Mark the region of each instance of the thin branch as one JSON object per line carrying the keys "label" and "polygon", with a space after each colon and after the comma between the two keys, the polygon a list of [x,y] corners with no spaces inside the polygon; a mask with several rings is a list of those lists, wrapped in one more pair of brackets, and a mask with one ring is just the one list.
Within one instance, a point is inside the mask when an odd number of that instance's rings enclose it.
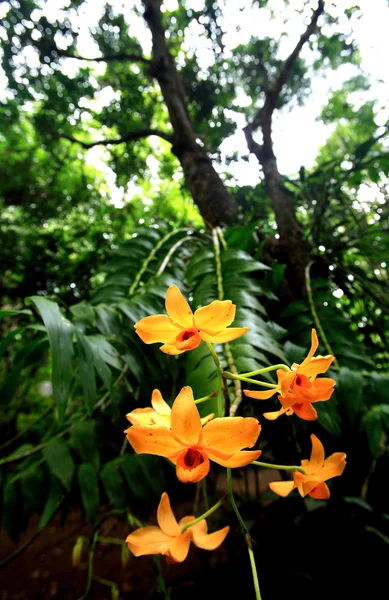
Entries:
{"label": "thin branch", "polygon": [[85,142],[72,137],[65,134],[61,134],[60,138],[61,137],[70,141],[74,143],[79,143],[83,148],[89,149],[99,145],[105,145],[103,146],[113,145],[117,145],[128,142],[151,136],[156,136],[161,138],[169,142],[169,143],[173,143],[173,135],[156,129],[146,128],[145,129],[141,129],[131,132],[120,138],[116,139],[112,139],[100,140],[93,142]]}
{"label": "thin branch", "polygon": [[121,61],[136,62],[145,64],[150,66],[153,64],[152,61],[141,55],[138,55],[134,53],[121,53],[112,55],[95,57],[92,58],[83,56],[75,55],[70,52],[66,50],[61,50],[56,47],[56,51],[59,56],[79,60],[95,62],[106,62]]}
{"label": "thin branch", "polygon": [[248,125],[246,129],[251,133],[261,125],[262,115],[266,114],[267,118],[270,119],[278,101],[281,92],[283,87],[289,78],[292,70],[301,50],[304,45],[315,31],[318,19],[324,10],[324,0],[319,0],[317,9],[313,13],[311,20],[305,31],[301,36],[293,51],[285,61],[274,83],[266,92],[266,98],[264,106],[260,109],[251,124]]}

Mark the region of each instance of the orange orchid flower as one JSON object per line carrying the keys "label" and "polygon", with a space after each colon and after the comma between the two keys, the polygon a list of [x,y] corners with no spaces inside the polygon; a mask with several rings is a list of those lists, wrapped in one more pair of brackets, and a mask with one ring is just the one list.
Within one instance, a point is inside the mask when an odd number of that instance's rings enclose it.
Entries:
{"label": "orange orchid flower", "polygon": [[317,375],[326,372],[334,359],[332,355],[313,357],[319,344],[315,329],[312,329],[311,348],[307,356],[301,364],[293,364],[289,373],[281,369],[276,371],[278,382],[277,387],[270,390],[262,391],[243,390],[247,396],[257,399],[267,399],[279,391],[279,397],[282,407],[279,411],[264,413],[264,417],[270,420],[274,420],[284,413],[290,415],[294,413],[304,420],[316,420],[318,415],[311,403],[329,400],[334,390],[335,380],[330,378],[321,378],[317,379]]}
{"label": "orange orchid flower", "polygon": [[189,551],[190,543],[193,542],[197,547],[208,550],[214,550],[222,544],[229,531],[229,525],[208,535],[207,530],[207,524],[205,518],[181,533],[182,526],[195,519],[194,515],[183,517],[178,523],[172,511],[168,495],[165,491],[161,497],[157,513],[157,519],[159,526],[149,526],[135,530],[127,537],[126,542],[131,552],[137,557],[145,555],[159,554],[166,555],[169,563],[179,563],[185,560]]}
{"label": "orange orchid flower", "polygon": [[194,314],[177,286],[173,285],[168,288],[165,304],[168,315],[159,314],[146,317],[135,323],[136,332],[146,345],[159,342],[163,344],[159,349],[165,353],[172,355],[180,354],[186,351],[191,350],[199,346],[202,340],[213,343],[223,343],[231,341],[247,333],[248,328],[228,328],[235,318],[235,305],[229,300],[221,301],[217,300],[196,310]]}
{"label": "orange orchid flower", "polygon": [[301,460],[301,466],[307,475],[302,474],[298,471],[293,471],[293,481],[277,481],[268,484],[271,490],[282,497],[286,497],[293,489],[297,488],[302,497],[308,495],[313,498],[318,499],[328,499],[330,495],[329,487],[324,482],[343,473],[346,463],[346,454],[342,452],[337,452],[325,459],[324,447],[318,438],[313,434],[311,435],[312,447],[312,451],[310,460]]}
{"label": "orange orchid flower", "polygon": [[[151,401],[152,407],[138,408],[127,414],[126,417],[132,425],[161,425],[170,428],[171,414],[171,408],[163,398],[161,392],[156,388],[152,393],[152,397]],[[214,418],[214,414],[212,413],[201,419],[202,426],[206,424],[206,423]]]}
{"label": "orange orchid flower", "polygon": [[192,389],[188,386],[184,386],[173,403],[171,414],[171,429],[158,425],[135,425],[126,430],[128,440],[137,453],[153,454],[167,458],[176,465],[176,472],[178,479],[186,483],[198,482],[208,474],[211,460],[223,466],[233,468],[247,465],[260,456],[261,450],[249,451],[241,451],[247,447],[251,448],[256,442],[262,428],[256,418],[248,417],[226,417],[214,419],[202,427],[200,417],[193,396]]}

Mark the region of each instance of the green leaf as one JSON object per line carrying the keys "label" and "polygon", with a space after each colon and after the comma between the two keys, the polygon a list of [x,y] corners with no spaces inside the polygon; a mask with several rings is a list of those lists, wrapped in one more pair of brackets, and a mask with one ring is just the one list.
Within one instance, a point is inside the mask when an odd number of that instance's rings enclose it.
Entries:
{"label": "green leaf", "polygon": [[39,531],[43,530],[48,524],[56,512],[60,505],[61,501],[63,497],[64,489],[60,482],[56,477],[52,476],[50,488],[49,495],[42,513],[39,523]]}
{"label": "green leaf", "polygon": [[134,499],[141,500],[146,496],[149,491],[149,484],[145,477],[144,471],[140,461],[138,460],[141,455],[137,455],[126,453],[120,457],[120,465],[131,494]]}
{"label": "green leaf", "polygon": [[72,428],[70,434],[70,444],[80,457],[84,463],[90,463],[98,472],[100,465],[100,456],[97,437],[95,430],[95,422],[91,420],[89,421],[83,421],[75,424]]}
{"label": "green leaf", "polygon": [[161,466],[161,460],[159,457],[143,454],[136,457],[150,486],[159,499],[165,488],[165,480]]}
{"label": "green leaf", "polygon": [[80,488],[81,496],[87,519],[93,523],[96,521],[99,505],[99,485],[98,478],[95,468],[89,463],[79,465],[77,476]]}
{"label": "green leaf", "polygon": [[119,359],[119,354],[115,347],[106,340],[103,336],[99,335],[92,336],[87,336],[87,340],[89,341],[95,354],[99,354],[100,358],[106,363],[115,368],[119,370],[122,368],[121,363]]}
{"label": "green leaf", "polygon": [[113,461],[112,461],[105,464],[100,475],[104,488],[109,499],[116,508],[125,508],[127,505],[127,501],[122,478],[118,465]]}
{"label": "green leaf", "polygon": [[0,319],[7,316],[22,315],[27,315],[32,316],[32,312],[31,311],[27,309],[22,309],[24,310],[8,310],[0,311]]}
{"label": "green leaf", "polygon": [[353,425],[357,416],[361,410],[362,394],[364,383],[364,379],[361,373],[357,371],[342,367],[339,373],[336,386],[335,391],[339,406],[341,407],[342,412],[344,412],[350,425]]}
{"label": "green leaf", "polygon": [[21,327],[23,328],[18,328],[13,330],[6,335],[0,343],[0,358],[2,358],[12,340],[19,334],[25,331],[25,327]]}
{"label": "green leaf", "polygon": [[79,374],[83,391],[83,396],[88,413],[91,415],[97,399],[96,381],[94,365],[94,358],[91,345],[86,337],[75,327],[75,331],[78,343],[78,356]]}
{"label": "green leaf", "polygon": [[95,327],[95,313],[92,305],[85,301],[83,301],[70,307],[70,310],[75,320],[86,325],[90,327]]}
{"label": "green leaf", "polygon": [[75,468],[73,459],[66,444],[59,440],[53,440],[43,450],[43,454],[48,464],[51,473],[59,479],[67,491],[69,492]]}
{"label": "green leaf", "polygon": [[371,410],[366,414],[362,420],[362,424],[366,431],[369,445],[372,455],[374,458],[379,454],[383,430],[381,414],[377,411]]}
{"label": "green leaf", "polygon": [[18,482],[13,483],[7,480],[3,489],[2,516],[2,526],[7,532],[11,539],[16,542],[18,541],[21,522],[20,516],[21,506],[20,496],[18,492]]}
{"label": "green leaf", "polygon": [[72,377],[72,357],[73,351],[72,340],[73,326],[62,315],[57,304],[45,298],[38,296],[32,296],[30,299],[37,307],[41,315],[48,334],[52,355],[52,372],[53,394],[57,409],[59,422],[62,423],[64,418],[69,396]]}

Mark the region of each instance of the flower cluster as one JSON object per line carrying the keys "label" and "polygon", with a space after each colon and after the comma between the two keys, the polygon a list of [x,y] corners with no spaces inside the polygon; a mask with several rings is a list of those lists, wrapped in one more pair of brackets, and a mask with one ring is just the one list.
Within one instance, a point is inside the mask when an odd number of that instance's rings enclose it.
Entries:
{"label": "flower cluster", "polygon": [[[314,357],[319,344],[316,331],[312,330],[311,348],[301,364],[279,365],[240,375],[222,372],[211,343],[220,344],[239,338],[249,329],[229,327],[235,318],[235,305],[229,300],[218,300],[193,312],[177,286],[170,286],[166,296],[166,315],[160,314],[145,317],[135,324],[136,333],[146,343],[162,343],[160,350],[166,354],[175,355],[194,349],[204,341],[208,344],[222,385],[229,379],[238,379],[273,388],[267,391],[243,390],[246,396],[255,399],[267,399],[277,393],[282,407],[277,411],[265,413],[263,417],[273,420],[284,414],[297,416],[309,422],[319,417],[312,403],[329,400],[334,390],[335,380],[317,376],[326,372],[334,359],[332,355]],[[201,419],[196,404],[191,387],[184,385],[170,408],[157,388],[152,392],[151,407],[138,408],[126,415],[131,425],[125,432],[128,440],[135,452],[162,456],[175,465],[177,478],[184,483],[195,483],[205,478],[209,472],[212,461],[228,469],[246,466],[253,463],[265,467],[270,465],[257,462],[262,450],[246,450],[255,447],[262,427],[256,418],[230,416],[216,417],[212,413]],[[221,501],[201,517],[186,516],[177,523],[171,508],[168,495],[163,492],[157,512],[158,526],[143,527],[131,533],[126,540],[129,548],[135,556],[150,554],[165,554],[169,562],[182,562],[187,556],[191,542],[200,548],[212,550],[221,545],[229,530],[228,526],[208,535],[205,517],[220,506]],[[293,481],[276,481],[269,484],[271,490],[281,496],[286,496],[296,488],[303,497],[307,495],[319,499],[328,499],[330,494],[326,481],[342,474],[346,463],[345,453],[337,452],[325,459],[324,447],[315,435],[311,435],[312,451],[310,459],[301,461],[301,467],[276,466],[293,471]],[[276,369],[277,385],[246,378]],[[235,511],[236,506],[229,486],[229,494]]]}

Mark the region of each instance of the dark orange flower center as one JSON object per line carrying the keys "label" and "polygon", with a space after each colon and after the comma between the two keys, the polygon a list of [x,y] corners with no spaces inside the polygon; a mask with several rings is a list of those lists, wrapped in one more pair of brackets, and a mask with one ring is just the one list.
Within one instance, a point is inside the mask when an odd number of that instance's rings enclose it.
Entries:
{"label": "dark orange flower center", "polygon": [[302,374],[298,374],[296,377],[295,381],[296,385],[303,388],[308,388],[312,386],[311,382],[308,377]]}
{"label": "dark orange flower center", "polygon": [[190,328],[179,333],[176,338],[176,346],[180,351],[190,350],[195,348],[200,345],[201,341],[198,331],[194,328]]}
{"label": "dark orange flower center", "polygon": [[188,449],[184,457],[183,461],[186,467],[191,468],[195,468],[197,467],[204,462],[204,459],[202,455],[198,450],[190,448],[191,449]]}

